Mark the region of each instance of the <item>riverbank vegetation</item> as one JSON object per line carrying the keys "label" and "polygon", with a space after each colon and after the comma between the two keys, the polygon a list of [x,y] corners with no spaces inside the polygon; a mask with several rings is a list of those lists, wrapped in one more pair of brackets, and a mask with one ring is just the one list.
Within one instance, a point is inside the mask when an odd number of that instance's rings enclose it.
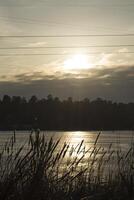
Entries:
{"label": "riverbank vegetation", "polygon": [[134,147],[133,143],[127,152],[122,151],[121,149],[115,150],[112,149],[112,144],[106,149],[99,145],[98,142],[100,134],[97,137],[93,145],[87,150],[83,141],[75,146],[65,143],[61,145],[60,140],[55,140],[51,137],[49,141],[37,130],[30,134],[28,143],[21,146],[18,146],[15,132],[11,139],[7,141],[3,147],[1,147],[0,156],[0,200],[30,200],[28,199],[36,200],[92,200],[130,200],[134,199]]}

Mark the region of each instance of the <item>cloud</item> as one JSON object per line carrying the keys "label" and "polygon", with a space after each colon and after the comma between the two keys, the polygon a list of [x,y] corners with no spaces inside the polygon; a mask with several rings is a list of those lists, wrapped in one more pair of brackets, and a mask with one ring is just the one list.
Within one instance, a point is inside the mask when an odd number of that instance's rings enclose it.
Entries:
{"label": "cloud", "polygon": [[[66,72],[59,68],[56,68],[55,71],[45,71],[44,69],[44,73],[42,70],[38,71],[30,71],[13,75],[13,80],[15,80],[17,82],[25,82],[29,83],[34,80],[51,80],[55,79],[59,80],[70,79],[88,79],[92,80],[103,79],[107,79],[109,80],[115,78],[115,77],[119,79],[119,81],[121,77],[126,78],[126,76],[131,77],[133,77],[134,71],[134,66],[127,66],[121,65],[117,68],[118,67],[111,67],[111,68],[104,66],[101,68],[84,69],[71,71],[70,72],[68,71]],[[2,75],[0,78],[3,77]]]}
{"label": "cloud", "polygon": [[123,101],[127,102],[134,101],[134,78],[133,80],[134,74],[134,66],[130,66],[125,68],[125,70],[121,71],[117,69],[101,69],[96,72],[94,70],[94,76],[89,78],[80,78],[82,79],[70,78],[69,74],[62,79],[58,79],[54,76],[45,76],[40,73],[22,74],[16,76],[16,82],[12,82],[8,81],[7,82],[1,81],[0,84],[0,94],[19,95],[29,97],[34,94],[41,98],[46,96],[51,93],[52,95],[57,96],[63,99],[71,96],[75,99],[81,99],[87,97],[91,99],[95,98],[100,97],[108,99],[111,99],[115,101]]}

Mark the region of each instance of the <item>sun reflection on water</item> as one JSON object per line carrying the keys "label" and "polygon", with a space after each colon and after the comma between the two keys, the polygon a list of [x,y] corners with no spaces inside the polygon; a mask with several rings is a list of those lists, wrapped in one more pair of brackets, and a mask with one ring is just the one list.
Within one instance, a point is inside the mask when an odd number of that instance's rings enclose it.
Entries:
{"label": "sun reflection on water", "polygon": [[87,158],[89,155],[89,151],[91,151],[92,150],[94,137],[93,138],[91,134],[89,138],[89,136],[88,132],[76,131],[74,132],[66,132],[64,140],[70,144],[69,150],[68,151],[68,155],[67,153],[66,157],[70,157],[71,156],[73,158],[77,157],[77,159],[81,159],[79,158],[83,157],[83,160],[87,159]]}

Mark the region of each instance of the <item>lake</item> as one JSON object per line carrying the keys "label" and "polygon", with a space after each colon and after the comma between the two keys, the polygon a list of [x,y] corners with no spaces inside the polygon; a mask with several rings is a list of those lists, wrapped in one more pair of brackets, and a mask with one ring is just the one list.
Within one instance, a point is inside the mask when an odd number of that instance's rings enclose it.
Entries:
{"label": "lake", "polygon": [[[61,138],[60,146],[61,144],[62,146],[64,142],[68,142],[70,145],[74,145],[75,146],[83,140],[84,140],[84,145],[88,148],[93,145],[99,132],[100,131],[43,131],[40,133],[45,134],[46,138],[46,140],[48,140],[52,137],[54,137],[54,140]],[[120,147],[123,151],[127,151],[134,140],[133,141],[134,135],[134,131],[102,131],[101,133],[98,141],[97,144],[102,146],[107,149],[112,142],[112,148],[115,150]],[[16,131],[17,142],[18,146],[27,142],[30,134],[30,131]],[[0,131],[0,146],[2,147],[7,140],[13,135],[13,132],[11,131]]]}
{"label": "lake", "polygon": [[[94,146],[94,144],[99,133],[98,131],[45,131],[41,131],[41,134],[44,134],[47,142],[52,136],[55,141],[59,139],[60,139],[60,142],[57,148],[54,152],[55,157],[60,150],[61,150],[64,145],[65,142],[70,145],[60,167],[61,170],[65,168],[69,159],[75,160],[76,156],[80,161],[80,166],[86,167],[90,162],[91,165],[93,160],[95,161],[94,164],[95,169],[97,169],[100,162],[104,155],[104,161],[110,160],[108,162],[108,163],[103,162],[105,163],[105,171],[104,175],[106,175],[109,169],[113,168],[115,172],[116,171],[117,165],[117,152],[121,152],[121,154],[127,155],[127,153],[132,145],[134,141],[134,132],[132,131],[103,131],[100,135],[96,146]],[[29,131],[16,131],[16,144],[15,148],[21,147],[24,143],[25,145],[24,150],[23,152],[27,151],[28,146],[28,142],[29,136],[32,133]],[[2,132],[1,130],[0,135],[0,150],[4,146],[5,142],[12,137],[13,133],[12,131],[8,131]],[[80,145],[83,140],[82,146]],[[73,148],[73,153],[71,153],[71,152]],[[79,152],[79,148],[80,146],[80,150]],[[82,161],[81,159],[83,156]],[[95,157],[93,156],[96,155]]]}

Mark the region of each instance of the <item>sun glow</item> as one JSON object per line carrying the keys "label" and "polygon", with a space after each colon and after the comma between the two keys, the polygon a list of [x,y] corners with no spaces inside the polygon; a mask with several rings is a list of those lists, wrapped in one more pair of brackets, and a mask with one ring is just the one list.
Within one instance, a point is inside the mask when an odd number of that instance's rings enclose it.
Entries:
{"label": "sun glow", "polygon": [[90,57],[85,54],[77,54],[68,59],[64,61],[64,68],[67,70],[77,70],[84,69],[88,69],[92,67],[92,63],[90,59]]}

